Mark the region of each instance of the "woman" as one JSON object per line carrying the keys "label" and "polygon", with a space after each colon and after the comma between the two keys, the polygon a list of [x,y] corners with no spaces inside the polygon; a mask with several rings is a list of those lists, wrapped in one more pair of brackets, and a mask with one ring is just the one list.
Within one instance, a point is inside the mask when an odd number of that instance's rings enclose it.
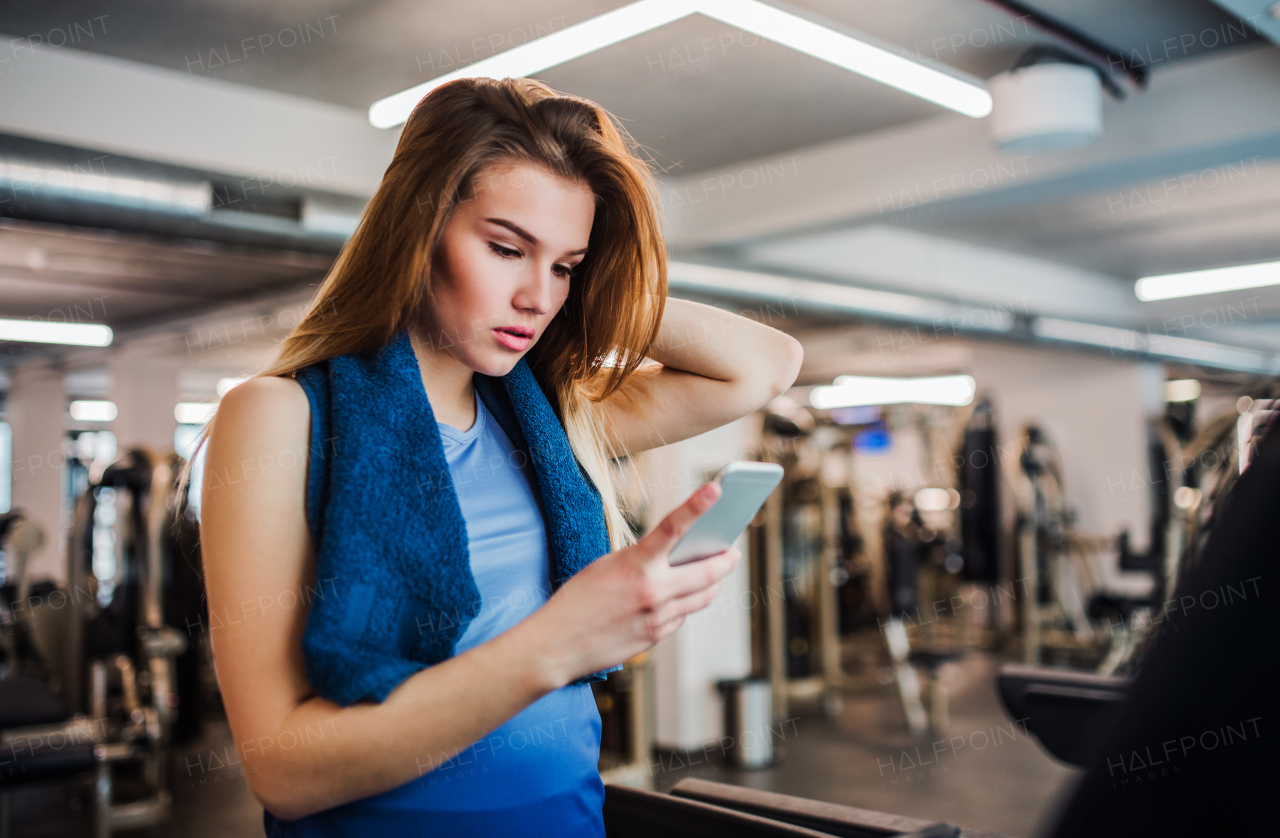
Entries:
{"label": "woman", "polygon": [[225,395],[209,437],[202,504],[202,538],[219,684],[245,772],[271,835],[602,834],[598,718],[588,681],[649,647],[711,601],[739,558],[734,550],[676,569],[666,554],[719,493],[706,485],[638,542],[626,525],[611,480],[608,460],[692,436],[747,415],[792,384],[802,358],[798,343],[780,332],[711,307],[666,299],[665,255],[648,171],[601,108],[527,80],[465,79],[440,87],[418,104],[359,227],[271,368]]}

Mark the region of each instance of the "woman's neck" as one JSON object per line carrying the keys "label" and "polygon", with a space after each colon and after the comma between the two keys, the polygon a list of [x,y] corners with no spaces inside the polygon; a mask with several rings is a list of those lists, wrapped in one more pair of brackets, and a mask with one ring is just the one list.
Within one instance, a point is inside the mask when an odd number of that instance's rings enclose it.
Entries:
{"label": "woman's neck", "polygon": [[411,342],[426,393],[436,420],[463,431],[470,429],[476,418],[475,396],[472,376],[474,372],[453,355],[420,339],[420,334],[416,329],[410,328]]}

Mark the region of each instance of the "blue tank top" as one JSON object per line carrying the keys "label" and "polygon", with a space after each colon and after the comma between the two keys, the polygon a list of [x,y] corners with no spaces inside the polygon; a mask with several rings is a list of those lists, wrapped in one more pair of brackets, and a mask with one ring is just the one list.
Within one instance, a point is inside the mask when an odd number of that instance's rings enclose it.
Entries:
{"label": "blue tank top", "polygon": [[[440,754],[432,761],[437,767],[398,788],[289,822],[264,812],[264,822],[269,838],[326,838],[373,835],[402,836],[486,835],[519,836],[605,836],[601,814],[605,790],[598,774],[600,720],[589,683],[563,687],[539,699],[490,734],[457,754]],[[481,609],[454,646],[457,655],[502,633],[538,609],[550,595],[550,556],[545,524],[526,459],[477,396],[475,423],[465,432],[442,423],[438,427],[467,530],[471,567],[481,598]]]}

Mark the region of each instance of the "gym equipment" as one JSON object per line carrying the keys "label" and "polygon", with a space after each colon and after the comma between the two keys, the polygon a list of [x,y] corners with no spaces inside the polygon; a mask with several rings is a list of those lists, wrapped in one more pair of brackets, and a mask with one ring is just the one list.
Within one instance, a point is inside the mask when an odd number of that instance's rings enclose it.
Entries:
{"label": "gym equipment", "polygon": [[1171,507],[1169,513],[1165,571],[1170,590],[1193,569],[1216,510],[1221,508],[1239,476],[1245,468],[1264,428],[1280,402],[1273,386],[1259,389],[1239,398],[1235,408],[1217,417],[1188,441],[1189,430],[1178,425],[1189,424],[1189,417],[1166,416],[1163,437],[1170,472],[1167,501]]}
{"label": "gym equipment", "polygon": [[1119,717],[1120,709],[1132,686],[1132,679],[1055,669],[1005,665],[997,676],[997,688],[1003,705],[1012,719],[1021,721],[1027,731],[1035,735],[1045,749],[1062,761],[1077,766],[1086,765]]}
{"label": "gym equipment", "polygon": [[[1066,509],[1061,486],[1061,471],[1056,452],[1038,426],[1027,426],[1025,443],[1018,462],[1023,481],[1015,527],[1020,565],[1024,659],[1029,664],[1040,663],[1043,627],[1047,619],[1041,609],[1053,601],[1053,571],[1057,569],[1059,556],[1064,552],[1063,533],[1071,524],[1071,513]],[[1075,617],[1074,628],[1091,636],[1087,622],[1068,605],[1068,618]]]}
{"label": "gym equipment", "polygon": [[29,556],[42,547],[45,541],[45,532],[34,521],[27,519],[20,509],[0,515],[0,653],[3,657],[3,678],[8,680],[21,675],[20,662],[38,660],[38,655],[33,648],[29,624],[21,622],[15,613],[14,604],[32,602],[32,589],[27,567]]}
{"label": "gym equipment", "polygon": [[[204,624],[194,525],[177,482],[182,460],[137,449],[125,453],[88,484],[76,502],[69,536],[67,585],[32,584],[22,564],[5,609],[11,631],[30,636],[34,642],[9,654],[0,692],[0,740],[12,758],[0,775],[0,835],[8,835],[9,790],[22,783],[93,775],[94,836],[104,838],[116,830],[158,825],[170,816],[171,796],[167,787],[175,722],[182,720],[186,737],[198,731],[201,651],[175,624],[190,632]],[[125,803],[114,799],[124,777],[141,790]]]}
{"label": "gym equipment", "polygon": [[[1131,553],[1126,532],[1114,538],[1087,538],[1074,531],[1074,512],[1066,506],[1059,455],[1048,436],[1034,424],[1027,427],[1018,461],[1016,533],[1019,580],[1014,591],[1021,605],[1024,664],[1039,665],[1046,650],[1054,651],[1062,660],[1097,668],[1101,674],[1112,674],[1132,658],[1136,635],[1147,625],[1160,590],[1159,563]],[[1160,544],[1153,544],[1153,555],[1164,551]]]}
{"label": "gym equipment", "polygon": [[994,409],[989,400],[983,399],[976,403],[966,425],[959,454],[961,462],[957,470],[957,490],[961,493],[960,514],[960,534],[962,541],[963,575],[966,580],[990,584],[998,583],[1001,527],[999,512],[1001,472]]}
{"label": "gym equipment", "polygon": [[1270,400],[1251,413],[1249,434],[1241,434],[1237,462],[1216,479],[1231,484],[1230,492],[1214,493],[1214,511],[1203,546],[1189,560],[1137,676],[1131,679],[1026,667],[1006,667],[997,680],[1002,699],[1011,716],[1023,721],[1053,756],[1086,769],[1049,834],[1050,838],[1106,838],[1136,835],[1272,834],[1275,830],[1272,800],[1277,777],[1271,748],[1260,727],[1278,710],[1272,662],[1280,637],[1275,607],[1262,587],[1274,562],[1278,530],[1275,511],[1280,505],[1280,417]]}
{"label": "gym equipment", "polygon": [[876,620],[871,571],[861,558],[865,545],[857,526],[854,493],[848,484],[835,488],[836,500],[838,551],[837,566],[835,571],[838,597],[838,630],[841,637],[847,636],[866,626],[874,625]]}
{"label": "gym equipment", "polygon": [[1056,837],[1128,835],[1271,834],[1274,830],[1273,798],[1276,776],[1271,748],[1258,725],[1273,717],[1277,704],[1272,663],[1280,637],[1275,608],[1264,586],[1274,565],[1277,530],[1275,511],[1280,504],[1280,432],[1275,413],[1260,413],[1261,434],[1241,434],[1244,455],[1228,493],[1214,496],[1214,513],[1205,541],[1169,599],[1171,604],[1108,737],[1087,761],[1087,770],[1052,836]]}
{"label": "gym equipment", "polygon": [[1119,543],[1121,569],[1148,571],[1154,578],[1154,590],[1148,601],[1098,596],[1090,603],[1091,616],[1107,615],[1114,638],[1112,649],[1097,671],[1104,675],[1132,668],[1158,631],[1171,599],[1166,593],[1175,590],[1196,565],[1216,510],[1220,510],[1246,464],[1275,405],[1273,384],[1240,397],[1235,406],[1194,434],[1195,402],[1169,402],[1165,416],[1155,424],[1152,435],[1151,462],[1153,506],[1151,548],[1146,556],[1129,552],[1125,533]]}
{"label": "gym equipment", "polygon": [[[1023,721],[1053,755],[1087,769],[1048,834],[1052,838],[1126,838],[1133,835],[1265,835],[1274,833],[1275,760],[1262,728],[1278,709],[1271,662],[1280,637],[1274,606],[1261,590],[1274,559],[1278,529],[1275,512],[1280,505],[1280,420],[1273,411],[1262,418],[1267,430],[1243,440],[1249,451],[1231,492],[1219,499],[1206,544],[1172,596],[1180,608],[1165,619],[1172,631],[1159,637],[1133,680],[1023,667],[1006,667],[997,684],[1010,715]],[[925,824],[890,815],[697,780],[683,780],[667,795],[607,787],[604,818],[610,838],[657,835],[675,838],[710,836],[888,836],[916,830],[916,834],[976,836],[981,833]],[[1205,604],[1206,594],[1242,589],[1242,598]]]}
{"label": "gym equipment", "polygon": [[608,838],[826,838],[881,838],[888,835],[903,838],[1000,838],[992,834],[829,803],[689,778],[676,784],[668,795],[611,786],[607,787],[603,814]]}
{"label": "gym equipment", "polygon": [[749,527],[751,590],[758,593],[762,606],[752,614],[753,670],[771,681],[774,722],[782,720],[794,704],[816,705],[830,715],[840,710],[843,679],[840,656],[839,606],[841,587],[850,577],[837,578],[843,550],[848,541],[847,503],[842,507],[841,489],[828,484],[817,467],[824,457],[851,456],[840,451],[839,435],[823,433],[808,410],[782,396],[771,403],[763,418],[761,450],[747,454],[752,459],[777,463],[785,469],[780,486],[768,498],[756,523]]}
{"label": "gym equipment", "polygon": [[945,664],[959,660],[964,654],[959,649],[942,646],[920,646],[912,650],[905,624],[901,619],[893,617],[883,623],[883,632],[910,732],[916,736],[931,731],[940,734],[945,732],[949,718],[946,686],[939,676],[939,670]]}

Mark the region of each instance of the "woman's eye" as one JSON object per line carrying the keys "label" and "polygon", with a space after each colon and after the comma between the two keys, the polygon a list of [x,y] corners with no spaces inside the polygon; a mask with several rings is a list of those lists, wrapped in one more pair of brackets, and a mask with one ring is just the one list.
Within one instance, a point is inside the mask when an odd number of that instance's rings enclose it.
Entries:
{"label": "woman's eye", "polygon": [[519,251],[509,248],[490,241],[489,245],[492,251],[505,258],[516,258],[521,255]]}
{"label": "woman's eye", "polygon": [[556,265],[553,269],[557,275],[567,279],[571,279],[575,277],[576,273],[575,269],[565,265]]}

